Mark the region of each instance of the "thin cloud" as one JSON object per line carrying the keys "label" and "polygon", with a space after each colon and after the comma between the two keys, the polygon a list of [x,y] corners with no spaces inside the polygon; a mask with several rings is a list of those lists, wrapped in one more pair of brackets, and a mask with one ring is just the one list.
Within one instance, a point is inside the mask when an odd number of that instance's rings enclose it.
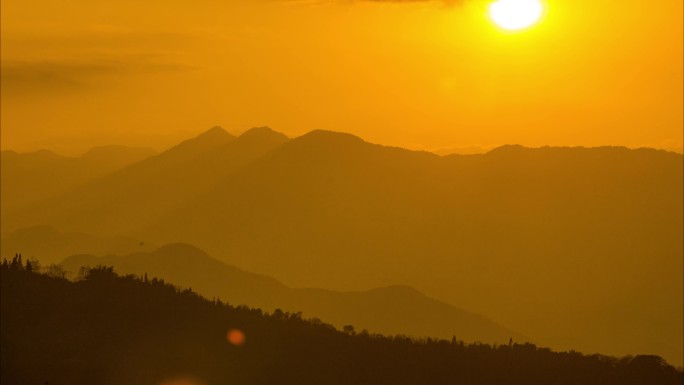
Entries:
{"label": "thin cloud", "polygon": [[158,61],[145,61],[138,57],[124,57],[117,60],[67,61],[1,61],[0,66],[3,92],[8,96],[25,94],[74,92],[98,87],[103,84],[102,80],[109,77],[123,76],[128,73],[141,72],[153,72],[186,71],[194,68],[173,62]]}
{"label": "thin cloud", "polygon": [[16,93],[33,93],[39,91],[47,92],[73,90],[87,88],[91,79],[105,74],[114,73],[122,69],[116,66],[100,63],[55,62],[47,61],[32,62],[28,61],[3,61],[0,65],[3,87],[10,95]]}

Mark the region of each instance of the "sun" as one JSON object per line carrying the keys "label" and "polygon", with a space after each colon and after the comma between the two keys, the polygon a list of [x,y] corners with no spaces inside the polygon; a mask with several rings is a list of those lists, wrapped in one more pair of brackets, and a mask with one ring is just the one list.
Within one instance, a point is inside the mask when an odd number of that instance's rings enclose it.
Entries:
{"label": "sun", "polygon": [[497,0],[490,4],[489,9],[489,16],[496,25],[506,30],[513,31],[521,30],[530,27],[538,22],[544,14],[544,5],[541,0]]}

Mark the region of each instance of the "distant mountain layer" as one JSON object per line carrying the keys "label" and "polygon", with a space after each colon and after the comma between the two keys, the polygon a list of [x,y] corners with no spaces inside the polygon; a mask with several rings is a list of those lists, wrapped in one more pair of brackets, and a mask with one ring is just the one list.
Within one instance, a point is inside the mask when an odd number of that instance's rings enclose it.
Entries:
{"label": "distant mountain layer", "polygon": [[280,279],[291,286],[350,290],[404,284],[498,320],[546,345],[615,354],[650,352],[662,355],[672,362],[684,363],[683,311],[683,157],[679,154],[646,149],[632,150],[618,147],[574,148],[503,146],[485,154],[444,156],[374,145],[348,134],[315,131],[291,140],[266,128],[251,131],[236,139],[218,128],[170,150],[37,205],[11,213],[3,212],[3,228],[12,229],[47,224],[64,231],[92,233],[103,236],[126,235],[156,244],[183,242],[193,244],[236,266]]}
{"label": "distant mountain layer", "polygon": [[308,318],[316,317],[341,329],[346,325],[353,325],[358,328],[390,335],[402,334],[417,337],[434,337],[450,339],[454,336],[466,342],[507,343],[511,338],[522,343],[525,338],[482,317],[430,298],[410,287],[396,286],[360,292],[339,292],[316,289],[292,289],[271,278],[247,272],[220,262],[195,247],[184,244],[171,244],[149,253],[138,253],[125,256],[96,257],[87,255],[78,255],[67,258],[61,264],[75,276],[83,266],[113,266],[118,273],[162,278],[168,282],[184,287],[188,287],[209,298],[219,298],[234,305],[246,305],[272,312],[278,308],[292,313],[301,312]]}
{"label": "distant mountain layer", "polygon": [[[69,194],[52,198],[19,213],[11,213],[4,216],[4,225],[8,230],[40,224],[49,224],[61,229],[108,235],[130,234],[132,230],[141,227],[210,189],[238,169],[288,140],[285,136],[266,128],[255,128],[244,133],[238,139],[220,128],[216,127],[199,136],[184,142],[158,155],[137,163],[77,188]],[[60,217],[68,211],[73,226],[41,219]]]}
{"label": "distant mountain layer", "polygon": [[0,252],[3,258],[10,258],[16,254],[20,254],[26,259],[35,259],[44,265],[59,263],[67,257],[78,254],[89,254],[100,256],[112,254],[121,255],[139,252],[151,251],[157,248],[155,245],[127,237],[101,237],[75,232],[63,233],[47,225],[17,230],[4,236],[0,242]]}
{"label": "distant mountain layer", "polygon": [[120,146],[105,146],[93,148],[80,157],[66,157],[44,150],[32,153],[19,153],[12,151],[2,151],[0,160],[1,192],[2,212],[12,211],[40,201],[67,191],[84,183],[105,175],[126,166],[155,155],[155,151],[151,149]]}

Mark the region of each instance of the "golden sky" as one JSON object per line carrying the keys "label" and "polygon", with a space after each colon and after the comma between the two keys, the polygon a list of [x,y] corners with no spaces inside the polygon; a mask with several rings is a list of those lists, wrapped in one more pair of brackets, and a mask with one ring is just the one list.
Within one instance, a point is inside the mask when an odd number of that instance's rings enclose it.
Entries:
{"label": "golden sky", "polygon": [[163,0],[35,0],[3,0],[1,22],[2,63],[1,136],[3,149],[30,150],[47,147],[63,153],[76,153],[92,146],[111,143],[150,146],[159,149],[218,124],[236,134],[253,126],[267,125],[292,137],[317,128],[349,132],[374,142],[423,149],[494,145],[517,143],[530,146],[553,145],[615,145],[681,148],[683,123],[682,0],[547,0],[548,13],[544,21],[527,31],[506,34],[492,25],[486,17],[487,1],[472,0],[464,2],[392,1]]}

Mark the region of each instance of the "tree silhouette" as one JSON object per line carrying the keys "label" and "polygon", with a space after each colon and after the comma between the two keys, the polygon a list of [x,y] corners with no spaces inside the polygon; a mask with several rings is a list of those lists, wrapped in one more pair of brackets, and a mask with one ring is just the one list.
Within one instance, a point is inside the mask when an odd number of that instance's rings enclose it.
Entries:
{"label": "tree silhouette", "polygon": [[[190,376],[208,384],[311,384],[330,385],[355,384],[394,385],[436,384],[499,385],[682,385],[683,374],[655,355],[618,358],[569,352],[556,352],[530,344],[493,346],[482,344],[465,345],[454,337],[451,341],[431,339],[417,340],[404,336],[384,336],[363,331],[354,335],[352,324],[340,331],[318,320],[304,320],[300,314],[276,311],[271,315],[244,306],[236,307],[202,298],[192,291],[175,287],[155,278],[146,281],[145,276],[118,276],[111,267],[100,266],[84,271],[82,279],[72,282],[52,273],[39,274],[20,263],[16,255],[12,263],[2,263],[0,279],[2,304],[1,327],[0,384],[128,384],[155,385],[170,379]],[[237,331],[244,337],[243,344],[230,344],[227,338],[228,331]]]}

